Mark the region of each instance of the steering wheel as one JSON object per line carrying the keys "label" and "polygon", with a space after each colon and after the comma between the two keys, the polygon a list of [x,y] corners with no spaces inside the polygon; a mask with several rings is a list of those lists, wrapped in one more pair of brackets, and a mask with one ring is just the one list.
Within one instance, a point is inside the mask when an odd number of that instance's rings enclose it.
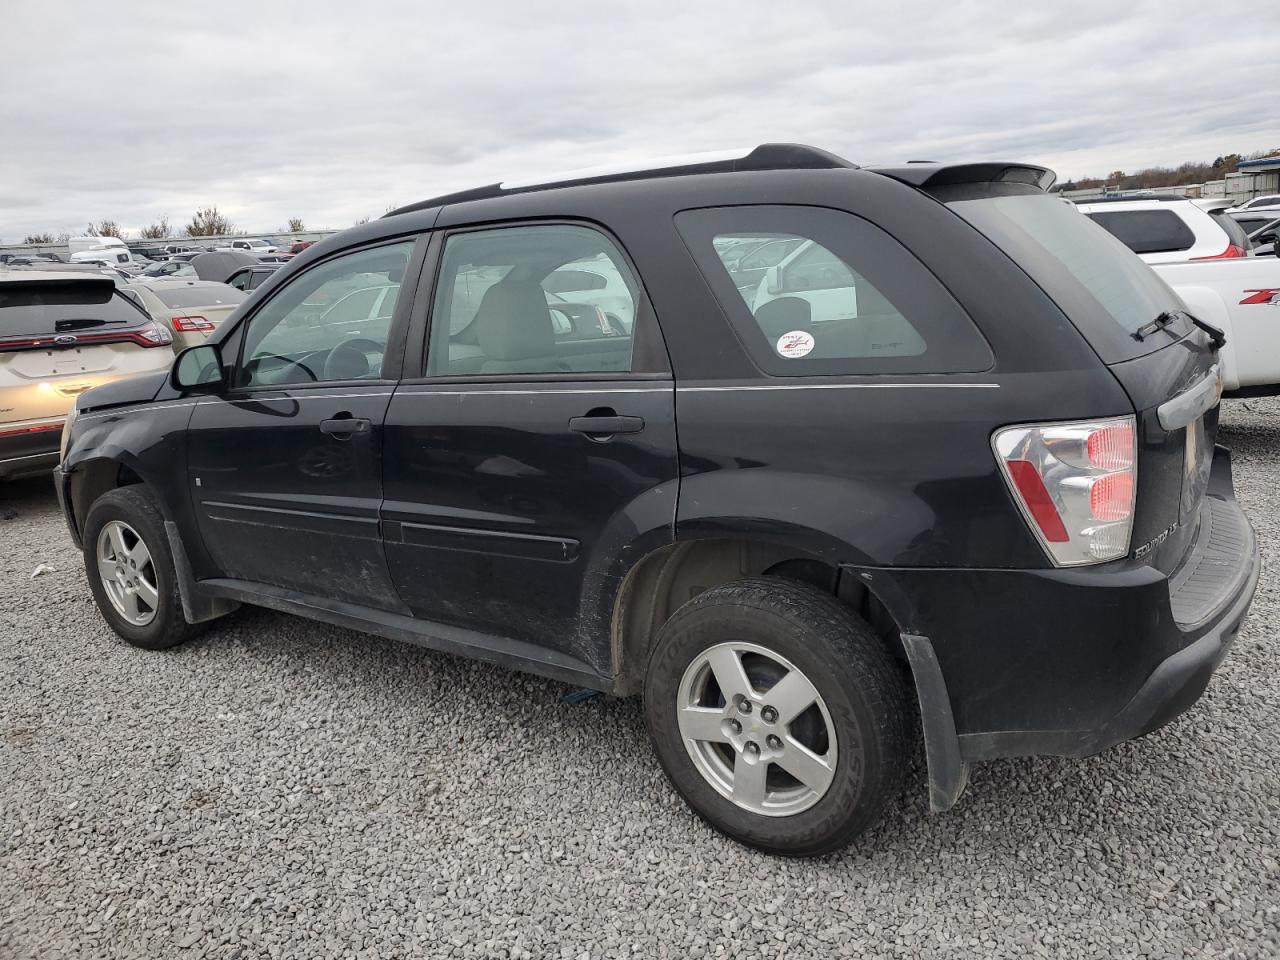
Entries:
{"label": "steering wheel", "polygon": [[325,359],[323,367],[323,376],[325,380],[368,379],[373,373],[367,354],[371,353],[384,354],[386,346],[366,338],[355,338],[341,343],[331,349]]}

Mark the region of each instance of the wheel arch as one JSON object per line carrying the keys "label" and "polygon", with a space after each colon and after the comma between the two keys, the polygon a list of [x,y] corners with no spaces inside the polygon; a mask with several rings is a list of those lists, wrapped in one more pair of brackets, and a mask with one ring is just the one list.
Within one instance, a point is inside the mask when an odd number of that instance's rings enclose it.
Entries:
{"label": "wheel arch", "polygon": [[714,536],[677,541],[650,551],[627,572],[614,603],[610,637],[615,694],[630,695],[641,692],[650,652],[663,625],[680,606],[707,589],[729,581],[754,576],[777,576],[804,581],[827,591],[867,622],[909,673],[919,707],[919,719],[925,747],[930,806],[935,812],[953,807],[967,783],[968,767],[961,759],[949,694],[931,641],[914,629],[915,611],[895,582],[869,567],[836,563],[816,552],[774,539],[745,536]]}

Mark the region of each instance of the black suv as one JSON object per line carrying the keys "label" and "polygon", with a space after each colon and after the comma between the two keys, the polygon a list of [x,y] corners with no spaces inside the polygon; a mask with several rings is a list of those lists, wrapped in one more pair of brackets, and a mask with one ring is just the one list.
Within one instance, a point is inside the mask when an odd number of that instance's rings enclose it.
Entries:
{"label": "black suv", "polygon": [[[82,395],[55,481],[99,608],[116,633],[144,649],[171,647],[240,603],[256,604],[624,695],[642,693],[653,746],[672,783],[700,816],[740,841],[782,854],[811,855],[843,846],[873,821],[897,789],[919,724],[935,810],[955,803],[972,762],[1027,754],[1089,755],[1162,726],[1197,700],[1243,622],[1260,570],[1255,538],[1233,495],[1228,452],[1216,446],[1220,333],[1202,323],[1127,247],[1046,190],[1053,173],[1026,164],[924,165],[863,169],[815,148],[767,144],[745,155],[554,183],[492,186],[412,205],[328,239],[275,272],[204,344],[181,353],[170,374],[105,386]],[[764,243],[788,244],[757,277],[734,274]]]}

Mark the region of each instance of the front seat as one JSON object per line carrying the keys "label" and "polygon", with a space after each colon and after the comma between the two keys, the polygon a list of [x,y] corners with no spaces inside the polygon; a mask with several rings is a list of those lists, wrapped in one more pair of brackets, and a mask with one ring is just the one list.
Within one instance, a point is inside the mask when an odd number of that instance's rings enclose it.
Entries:
{"label": "front seat", "polygon": [[505,279],[486,290],[475,318],[478,342],[486,358],[479,369],[481,373],[551,372],[562,368],[556,350],[553,322],[542,287],[534,281]]}

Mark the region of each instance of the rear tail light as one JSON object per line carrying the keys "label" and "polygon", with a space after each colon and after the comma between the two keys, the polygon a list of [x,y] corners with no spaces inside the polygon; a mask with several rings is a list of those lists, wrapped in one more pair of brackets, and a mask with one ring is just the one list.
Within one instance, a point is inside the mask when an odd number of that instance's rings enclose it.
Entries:
{"label": "rear tail light", "polygon": [[209,332],[215,330],[215,323],[202,316],[194,315],[190,316],[176,316],[172,318],[172,323],[175,329],[180,332]]}
{"label": "rear tail light", "polygon": [[1222,252],[1218,254],[1208,256],[1194,257],[1189,259],[1196,260],[1209,260],[1239,258],[1248,256],[1247,252],[1239,246],[1233,243],[1229,243],[1226,249]]}
{"label": "rear tail light", "polygon": [[1129,416],[1105,420],[1010,426],[996,431],[991,442],[1014,499],[1055,566],[1069,566],[1102,562],[1122,557],[1128,552],[1136,491],[1135,417]]}
{"label": "rear tail light", "polygon": [[129,335],[130,339],[145,347],[162,346],[172,344],[173,340],[172,333],[164,326],[152,321]]}

